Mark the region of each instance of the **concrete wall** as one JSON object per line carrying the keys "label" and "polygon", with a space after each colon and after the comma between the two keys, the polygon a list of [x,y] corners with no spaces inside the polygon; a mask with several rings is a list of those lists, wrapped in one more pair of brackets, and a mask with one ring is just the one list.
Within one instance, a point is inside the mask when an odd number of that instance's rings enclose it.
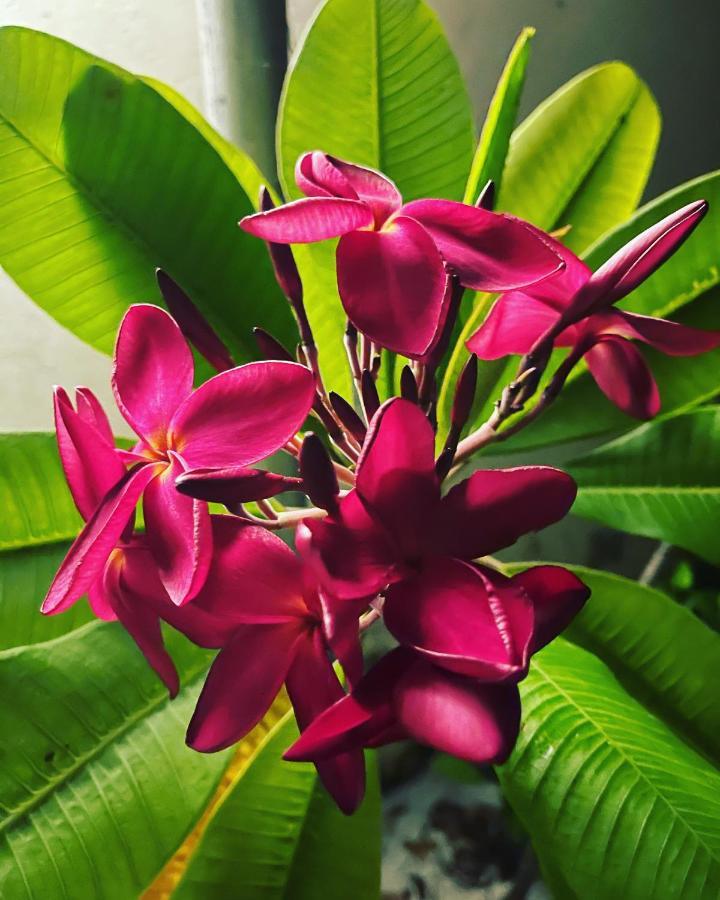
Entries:
{"label": "concrete wall", "polygon": [[[635,66],[651,86],[664,113],[665,127],[650,195],[720,165],[720,117],[717,98],[720,70],[717,37],[720,32],[720,4],[715,0],[432,0],[458,53],[480,121],[512,40],[525,23],[538,28],[523,106],[523,113],[579,70],[604,59],[621,58]],[[170,83],[199,105],[203,95],[194,0],[25,0],[0,0],[0,22],[33,26],[65,37],[130,69],[153,75]],[[0,274],[0,430],[40,429],[50,427],[50,386],[55,382],[89,385],[109,401],[108,360],[76,340],[34,306],[6,276]],[[292,42],[298,36],[316,0],[290,0],[287,8]]]}

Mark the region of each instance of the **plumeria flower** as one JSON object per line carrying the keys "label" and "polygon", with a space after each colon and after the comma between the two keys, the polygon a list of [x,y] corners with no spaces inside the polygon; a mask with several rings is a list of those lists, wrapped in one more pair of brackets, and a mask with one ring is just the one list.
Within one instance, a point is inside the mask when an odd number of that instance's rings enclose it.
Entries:
{"label": "plumeria flower", "polygon": [[[358,634],[358,616],[366,604],[339,602],[321,592],[308,569],[281,539],[266,530],[227,516],[214,517],[215,556],[203,588],[188,609],[199,608],[222,623],[227,635],[208,675],[188,730],[188,744],[198,751],[213,752],[237,743],[260,721],[285,682],[301,731],[322,712],[345,694],[327,654],[334,652],[352,682],[361,676],[362,662]],[[343,811],[350,814],[358,805],[364,792],[364,766],[362,752],[356,750],[317,764],[320,777]]]}
{"label": "plumeria flower", "polygon": [[417,200],[404,204],[396,186],[379,172],[343,161],[316,150],[299,158],[296,168],[296,182],[307,198],[244,218],[239,225],[246,231],[273,243],[306,243],[341,237],[337,249],[337,281],[342,304],[351,322],[372,340],[393,351],[418,359],[428,353],[440,334],[448,304],[450,284],[448,274],[454,274],[465,287],[486,291],[507,291],[541,281],[560,269],[562,262],[545,241],[517,219],[453,201],[434,199]]}
{"label": "plumeria flower", "polygon": [[[121,413],[140,438],[133,451],[122,456],[131,466],[128,470],[117,468],[116,453],[107,446],[107,434],[93,446],[93,434],[86,427],[75,443],[75,453],[85,459],[99,453],[98,466],[107,466],[101,480],[105,490],[59,569],[42,606],[44,612],[61,611],[93,587],[131,519],[138,501],[142,495],[147,539],[161,582],[176,605],[190,600],[204,584],[213,546],[207,505],[177,492],[174,481],[189,469],[234,468],[240,476],[248,466],[280,449],[304,421],[314,398],[314,378],[304,366],[285,362],[252,363],[225,371],[193,390],[193,356],[179,329],[167,312],[150,305],[131,306],[121,323],[114,355],[113,388]],[[76,464],[63,460],[71,485]],[[68,442],[59,436],[61,457]]]}
{"label": "plumeria flower", "polygon": [[552,247],[565,261],[563,272],[540,284],[506,293],[496,302],[483,325],[466,344],[481,359],[495,359],[510,354],[526,354],[545,338],[560,347],[572,347],[576,357],[585,356],[591,374],[604,394],[624,412],[637,418],[646,419],[655,416],[660,408],[659,392],[653,376],[639,351],[631,342],[637,340],[669,355],[688,356],[699,354],[720,346],[720,333],[703,331],[666,320],[614,309],[614,305],[644,281],[666,261],[689,236],[707,211],[707,202],[698,201],[682,208],[640,234],[616,253],[594,273],[569,250],[553,240]]}
{"label": "plumeria flower", "polygon": [[[382,612],[385,625],[400,643],[449,671],[490,681],[516,681],[525,675],[536,630],[548,619],[564,628],[588,596],[583,584],[571,574],[542,566],[535,576],[538,584],[547,575],[548,588],[536,603],[522,581],[508,581],[472,561],[512,544],[522,534],[545,527],[565,516],[577,492],[571,477],[548,466],[477,472],[442,497],[434,459],[434,432],[418,406],[399,397],[384,403],[372,420],[357,468],[356,487],[338,502],[336,510],[323,519],[305,520],[297,531],[297,546],[330,592],[345,599],[384,592]],[[554,589],[557,578],[574,588]]]}

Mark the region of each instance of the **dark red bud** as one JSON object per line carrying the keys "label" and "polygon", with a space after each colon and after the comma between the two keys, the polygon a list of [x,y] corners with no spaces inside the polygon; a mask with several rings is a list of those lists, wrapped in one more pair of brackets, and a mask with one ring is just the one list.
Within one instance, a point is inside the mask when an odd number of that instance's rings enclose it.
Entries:
{"label": "dark red bud", "polygon": [[305,491],[310,499],[315,505],[332,513],[337,509],[337,498],[339,491],[339,486],[332,462],[325,446],[319,437],[311,432],[307,432],[302,443],[299,458],[299,465]]}
{"label": "dark red bud", "polygon": [[452,426],[460,433],[468,420],[471,413],[476,391],[478,366],[476,356],[472,353],[459,376],[456,386],[451,416]]}
{"label": "dark red bud", "polygon": [[380,401],[377,389],[372,373],[368,370],[363,370],[361,378],[361,388],[363,407],[368,420],[374,416],[380,406]]}
{"label": "dark red bud", "polygon": [[476,207],[491,211],[494,209],[495,195],[495,182],[491,179],[485,184],[478,197],[476,203]]}
{"label": "dark red bud", "polygon": [[275,338],[266,331],[258,326],[253,329],[253,335],[263,358],[269,360],[277,360],[295,362],[295,360],[286,348]]}
{"label": "dark red bud", "polygon": [[409,365],[405,365],[401,373],[400,385],[401,389],[401,397],[414,403],[418,403],[418,386],[413,371]]}
{"label": "dark red bud", "polygon": [[[277,281],[285,295],[293,305],[302,304],[303,294],[302,284],[294,257],[291,249],[288,245],[266,242]],[[260,191],[260,209],[264,212],[274,209],[275,205],[267,188],[263,186]]]}
{"label": "dark red bud", "polygon": [[155,273],[158,285],[168,309],[180,328],[187,341],[192,344],[203,357],[219,372],[234,368],[236,365],[229,350],[189,297],[175,281],[163,270],[158,268]]}
{"label": "dark red bud", "polygon": [[334,411],[340,421],[346,430],[362,445],[366,432],[366,427],[353,407],[341,396],[335,392],[330,392],[329,398]]}
{"label": "dark red bud", "polygon": [[435,463],[435,470],[438,477],[442,482],[449,472],[453,462],[455,453],[455,448],[448,446],[441,453],[438,457]]}

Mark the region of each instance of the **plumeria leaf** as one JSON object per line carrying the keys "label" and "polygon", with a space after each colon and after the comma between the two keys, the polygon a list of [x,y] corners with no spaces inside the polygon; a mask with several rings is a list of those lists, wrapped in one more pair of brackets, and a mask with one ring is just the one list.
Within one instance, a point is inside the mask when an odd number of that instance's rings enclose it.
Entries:
{"label": "plumeria leaf", "polygon": [[[346,160],[379,169],[397,184],[406,201],[425,196],[461,199],[471,163],[474,141],[471,108],[458,66],[436,16],[423,0],[373,0],[359,5],[355,0],[328,0],[321,7],[291,62],[281,103],[278,138],[281,183],[289,200],[301,196],[294,179],[295,160],[304,152],[320,149]],[[318,245],[294,248],[304,282],[308,313],[320,351],[320,361],[326,383],[332,388],[346,393],[349,385],[342,343],[344,317],[335,282],[334,241]],[[347,64],[348,35],[352,35],[353,66]]]}
{"label": "plumeria leaf", "polygon": [[3,774],[0,780],[0,802],[3,811],[0,864],[3,891],[9,896],[101,896],[110,900],[139,896],[177,848],[206,804],[226,764],[228,754],[200,755],[184,746],[184,730],[208,663],[208,655],[176,636],[168,640],[184,686],[171,704],[166,691],[130,639],[116,624],[93,623],[54,642],[0,653],[0,680],[3,698],[0,727]]}
{"label": "plumeria leaf", "polygon": [[719,675],[720,637],[662,593],[612,575],[579,568],[576,573],[592,588],[592,597],[564,639],[557,640],[534,659],[528,679],[522,686],[523,722],[519,743],[508,763],[500,769],[501,782],[512,805],[532,835],[544,869],[557,873],[569,896],[605,898],[666,895],[709,899],[715,896],[720,880],[719,725],[717,705],[709,702],[705,679]]}
{"label": "plumeria leaf", "polygon": [[256,900],[259,884],[266,900],[314,900],[321,892],[330,897],[350,896],[359,900],[375,900],[379,890],[380,838],[380,810],[376,769],[371,768],[367,795],[360,809],[351,817],[344,817],[319,783],[312,764],[282,761],[282,753],[299,735],[291,712],[286,714],[237,774],[210,820],[173,896],[179,900],[214,900],[231,896],[240,900]]}
{"label": "plumeria leaf", "polygon": [[526,26],[520,33],[509,55],[489,106],[476,150],[465,191],[464,202],[472,205],[476,202],[481,191],[489,180],[493,181],[496,195],[500,188],[511,136],[514,129],[535,29]]}
{"label": "plumeria leaf", "polygon": [[720,507],[720,461],[717,451],[720,440],[720,410],[716,407],[708,407],[649,423],[599,448],[568,465],[580,488],[573,512],[627,532],[660,539],[692,551],[715,565],[720,565],[720,544],[717,533],[718,511]]}
{"label": "plumeria leaf", "polygon": [[[104,352],[110,352],[116,327],[127,306],[138,301],[162,302],[154,278],[155,267],[162,266],[188,293],[241,362],[255,356],[250,330],[259,323],[282,339],[293,334],[292,318],[275,283],[264,246],[235,227],[238,218],[253,211],[258,179],[255,167],[215,133],[190,105],[165,88],[131,74],[52,36],[11,26],[0,31],[0,131],[5,152],[0,186],[0,263],[36,303],[81,338]],[[263,296],[262,310],[254,301]]]}

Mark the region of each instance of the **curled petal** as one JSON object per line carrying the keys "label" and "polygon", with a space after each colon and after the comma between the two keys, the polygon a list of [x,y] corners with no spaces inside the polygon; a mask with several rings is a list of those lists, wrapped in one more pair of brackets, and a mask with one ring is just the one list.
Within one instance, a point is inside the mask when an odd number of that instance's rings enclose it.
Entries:
{"label": "curled petal", "polygon": [[589,370],[599,387],[612,403],[628,415],[643,420],[653,418],[660,411],[660,397],[657,385],[649,368],[639,351],[631,342],[623,338],[612,336],[600,336],[599,341],[585,354]]}
{"label": "curled petal", "polygon": [[689,236],[707,212],[708,206],[707,201],[699,200],[687,205],[666,217],[637,236],[617,252],[594,273],[582,295],[577,298],[577,310],[610,306],[626,296],[655,271],[674,253]]}
{"label": "curled petal", "polygon": [[558,636],[570,623],[583,607],[590,594],[589,588],[573,573],[560,566],[535,566],[511,578],[512,584],[526,593],[532,602],[534,610],[535,625],[532,644],[532,653],[536,652]]}
{"label": "curled petal", "polygon": [[595,315],[592,320],[598,320],[597,326],[604,334],[612,333],[626,338],[639,340],[666,354],[673,356],[692,356],[712,350],[720,346],[720,332],[716,331],[712,332],[694,328],[660,318],[613,310],[608,313]]}
{"label": "curled petal", "polygon": [[265,212],[261,212],[244,218],[239,223],[243,230],[255,236],[274,243],[310,243],[344,235],[359,228],[367,228],[373,226],[373,213],[369,206],[357,200],[319,197],[295,201]]}
{"label": "curled petal", "polygon": [[308,369],[298,364],[278,361],[248,363],[217,375],[200,386],[179,408],[171,423],[170,432],[171,447],[181,455],[187,468],[214,468],[243,467],[266,457],[280,449],[302,424],[308,414],[315,395],[314,378]]}
{"label": "curled petal", "polygon": [[92,391],[86,387],[77,387],[75,393],[77,413],[84,421],[93,426],[107,443],[114,447],[114,438],[111,426],[107,415],[99,401]]}
{"label": "curled petal", "polygon": [[419,741],[442,751],[477,764],[501,763],[510,755],[518,734],[520,721],[520,700],[517,686],[487,684],[436,668],[428,663],[418,663],[408,669],[395,687],[394,704],[398,718],[409,734]]}
{"label": "curled petal", "polygon": [[426,353],[434,341],[443,313],[447,279],[442,259],[431,237],[421,225],[406,216],[397,216],[380,231],[362,230],[345,235],[337,246],[337,275],[339,292],[347,316],[359,330],[383,347],[410,357],[419,357]]}
{"label": "curled petal", "polygon": [[214,752],[230,746],[243,738],[260,720],[267,711],[281,687],[292,661],[297,640],[303,640],[295,622],[276,625],[256,625],[239,627],[230,641],[219,653],[210,669],[188,728],[187,743],[199,752]]}
{"label": "curled petal", "polygon": [[102,583],[101,578],[92,585],[88,591],[88,602],[94,615],[104,621],[113,621],[117,620],[117,616],[114,610],[110,599]]}
{"label": "curled petal", "polygon": [[514,543],[521,535],[544,528],[561,519],[569,512],[576,495],[576,485],[572,478],[560,470],[545,466],[527,466],[518,468],[479,471],[452,489],[442,500],[434,522],[431,541],[437,552],[468,560],[493,553]]}
{"label": "curled petal", "polygon": [[[344,696],[344,692],[327,657],[327,652],[319,630],[315,629],[311,637],[298,643],[294,659],[287,676],[287,688],[300,730],[307,728],[322,712]],[[365,768],[362,750],[358,748],[317,762],[316,766],[319,777],[342,811],[348,815],[356,810],[363,798],[365,787]]]}
{"label": "curled petal", "polygon": [[264,470],[235,466],[222,469],[193,469],[182,473],[175,482],[177,490],[188,496],[209,502],[222,503],[229,507],[259,499],[265,499],[286,491],[303,489],[301,479],[277,474]]}
{"label": "curled petal", "polygon": [[440,558],[428,562],[417,576],[392,585],[388,590],[383,608],[383,618],[388,629],[403,645],[410,646],[442,668],[488,681],[519,680],[526,672],[534,624],[533,604],[523,590],[514,587],[511,581],[498,576],[490,578],[478,567],[456,560]]}
{"label": "curled petal", "polygon": [[537,339],[559,320],[559,312],[547,304],[518,291],[513,291],[505,294],[496,301],[482,325],[467,342],[467,348],[481,359],[491,360],[514,354],[523,355],[530,351]]}
{"label": "curled petal", "polygon": [[137,466],[128,471],[118,483],[111,489],[72,545],[56,574],[40,610],[47,614],[61,612],[88,591],[102,572],[108,558],[118,542],[129,520],[142,493],[151,481],[162,469],[157,466],[149,464]]}
{"label": "curled petal", "polygon": [[113,389],[120,411],[136,433],[154,448],[163,450],[167,447],[166,436],[171,419],[178,408],[192,391],[194,368],[192,354],[178,326],[169,314],[158,307],[142,304],[129,307],[120,326],[115,347],[112,380]]}
{"label": "curled petal", "polygon": [[413,555],[425,544],[429,518],[433,515],[440,497],[440,488],[435,469],[434,450],[435,436],[428,419],[418,406],[402,398],[392,398],[381,407],[371,421],[357,469],[356,489],[365,504],[382,522],[402,552]]}
{"label": "curled petal", "polygon": [[171,451],[171,463],[146,487],[143,503],[147,542],[157,566],[158,574],[172,602],[180,606],[194,597],[202,586],[206,578],[212,555],[212,538],[209,513],[205,503],[185,496],[175,489],[175,479],[185,470],[181,460]]}
{"label": "curled petal", "polygon": [[430,235],[446,262],[465,286],[477,290],[496,292],[514,290],[540,281],[560,271],[564,263],[536,230],[532,230],[515,218],[453,201],[428,199],[410,202],[402,208],[401,213],[419,222]]}
{"label": "curled petal", "polygon": [[321,151],[317,150],[303,154],[298,158],[295,168],[295,178],[299,189],[309,197],[331,197],[355,200],[360,199],[357,193],[335,163],[334,159]]}
{"label": "curled petal", "polygon": [[124,477],[126,469],[112,444],[107,442],[103,433],[102,419],[98,430],[93,409],[83,402],[83,414],[74,410],[66,393],[62,388],[56,388],[54,394],[54,414],[59,453],[67,481],[75,503],[80,513],[86,521],[90,518],[108,491]]}

